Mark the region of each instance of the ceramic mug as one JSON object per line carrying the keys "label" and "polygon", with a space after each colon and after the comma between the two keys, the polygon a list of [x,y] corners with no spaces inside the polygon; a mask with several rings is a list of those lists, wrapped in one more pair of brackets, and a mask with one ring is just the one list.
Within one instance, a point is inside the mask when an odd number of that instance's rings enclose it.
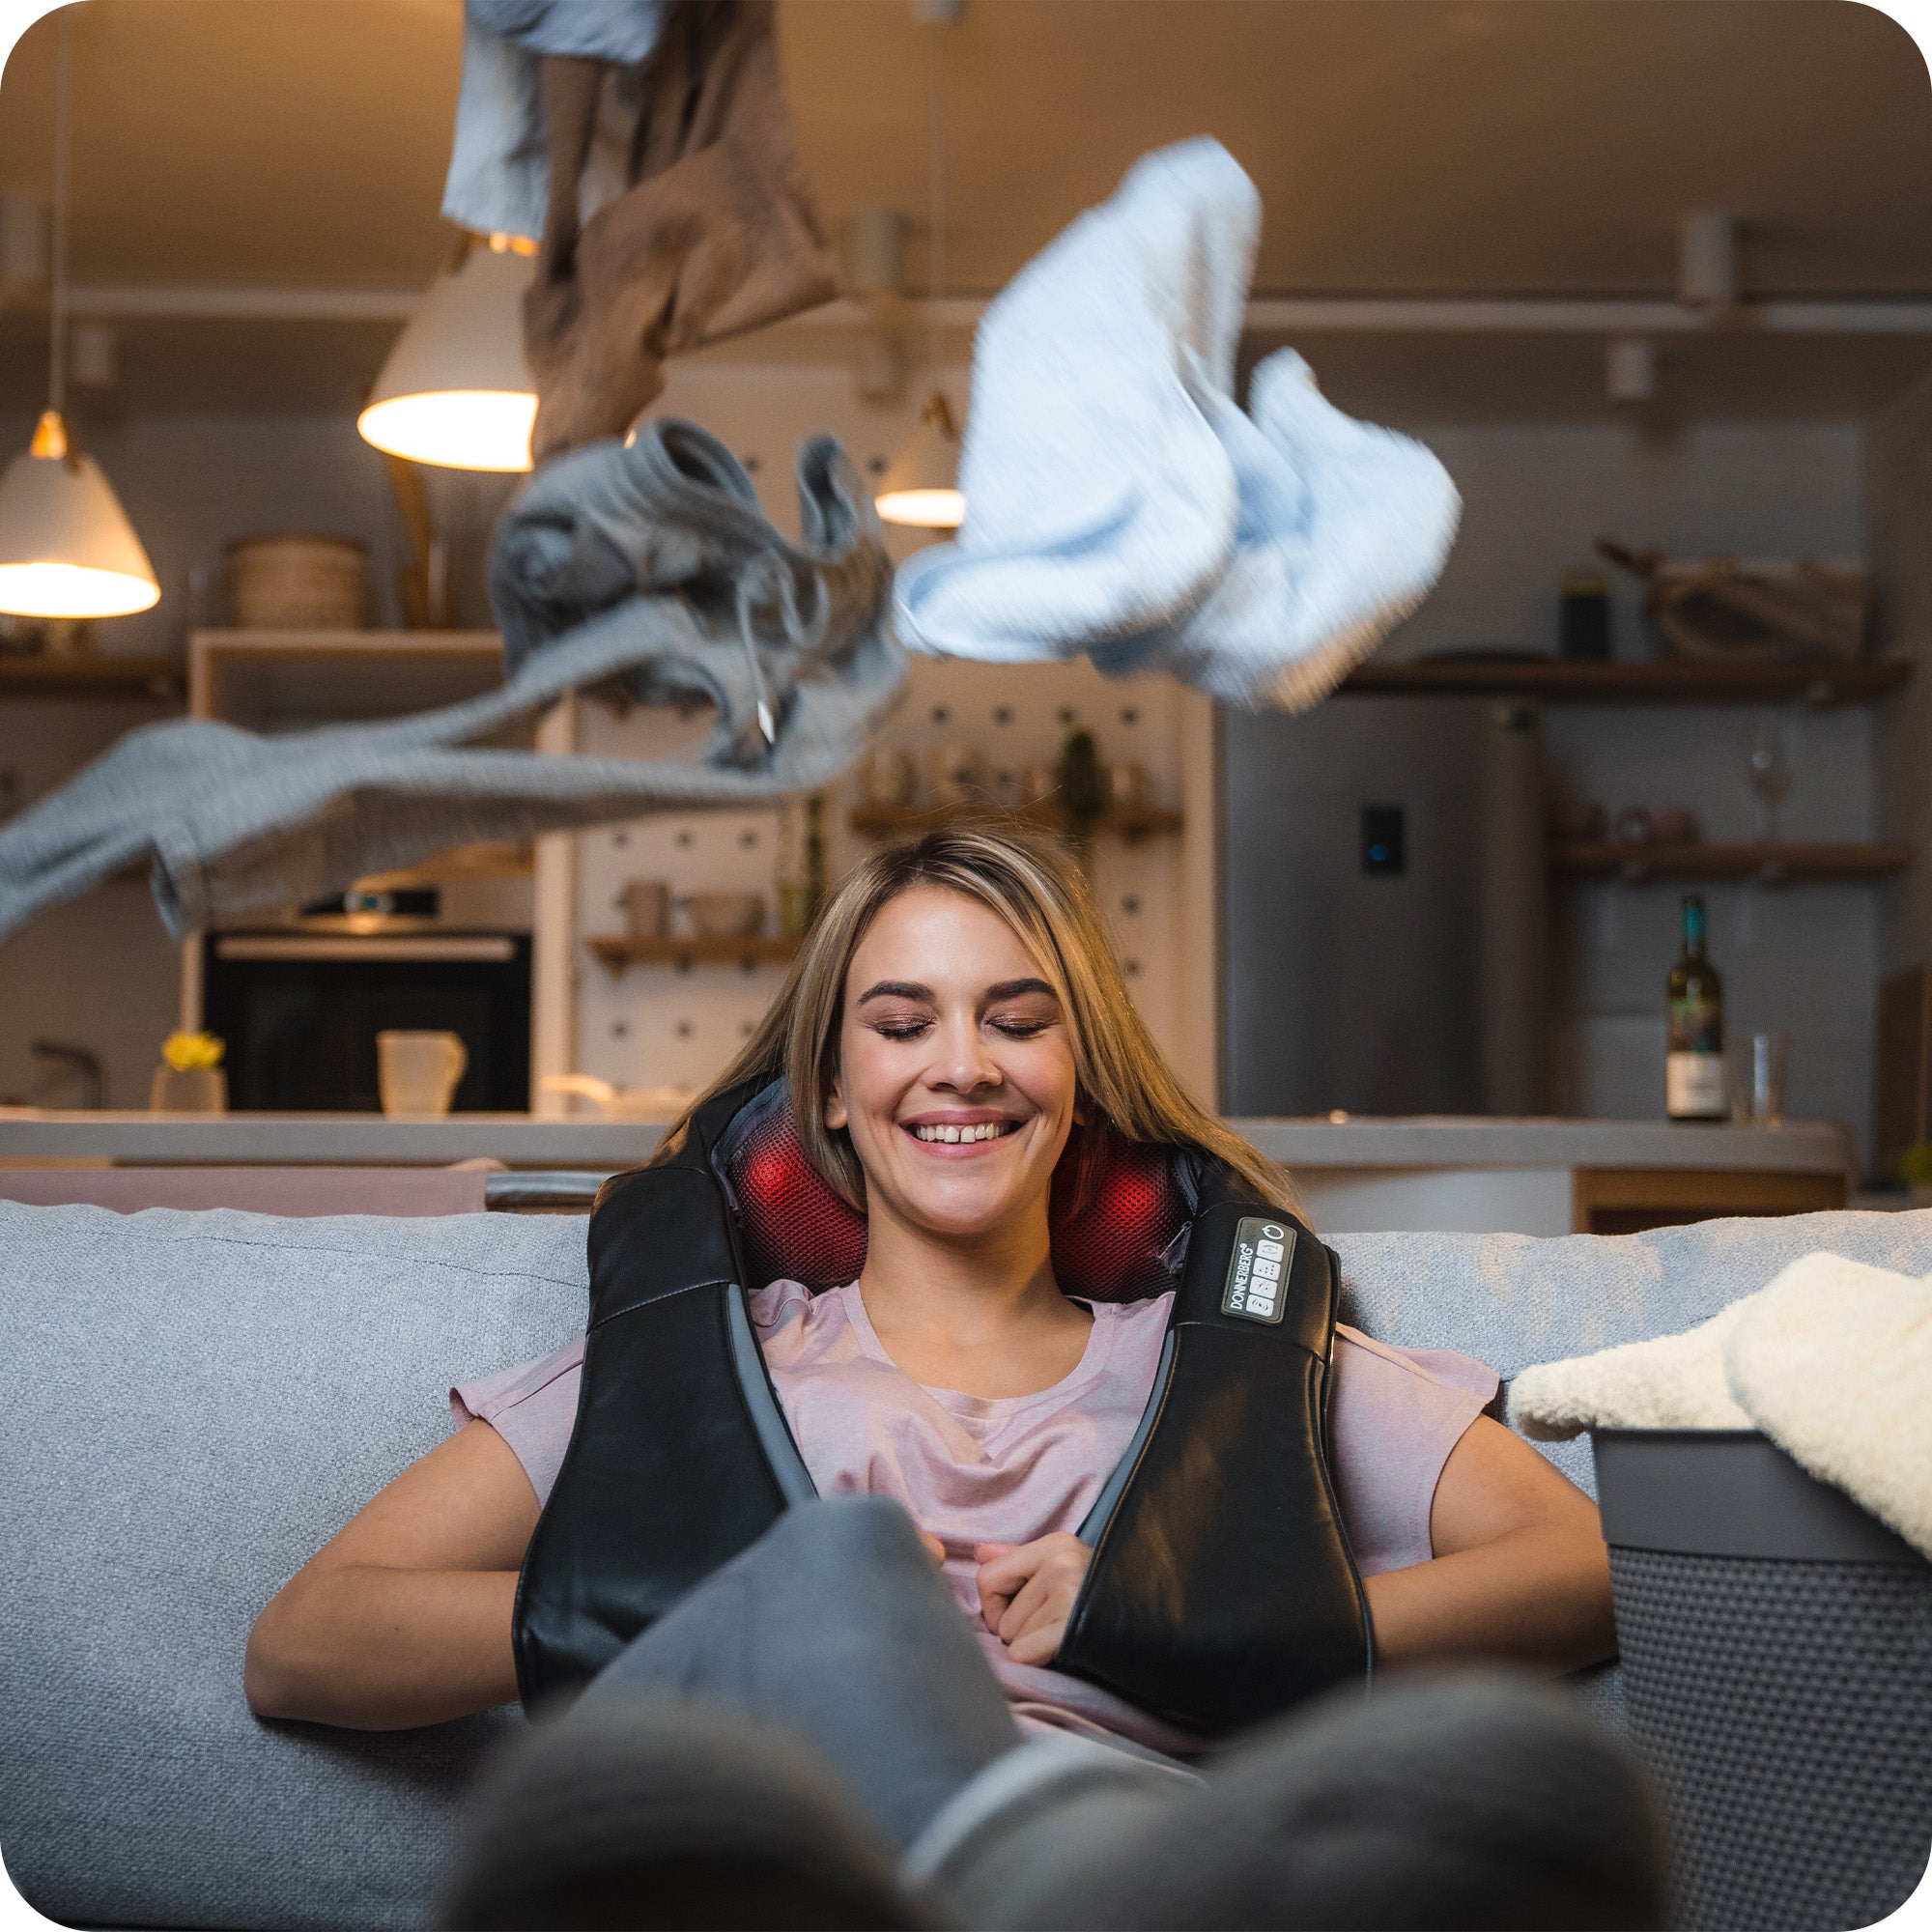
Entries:
{"label": "ceramic mug", "polygon": [[468,1065],[467,1048],[457,1034],[440,1031],[384,1030],[378,1034],[379,1080],[383,1110],[385,1116],[446,1116],[456,1089]]}
{"label": "ceramic mug", "polygon": [[765,908],[764,896],[760,893],[742,891],[714,891],[689,895],[684,900],[697,936],[713,938],[740,938],[757,935],[763,927]]}
{"label": "ceramic mug", "polygon": [[638,938],[661,938],[668,932],[670,893],[668,883],[662,880],[638,878],[627,881],[619,895],[619,902],[624,915],[628,933]]}

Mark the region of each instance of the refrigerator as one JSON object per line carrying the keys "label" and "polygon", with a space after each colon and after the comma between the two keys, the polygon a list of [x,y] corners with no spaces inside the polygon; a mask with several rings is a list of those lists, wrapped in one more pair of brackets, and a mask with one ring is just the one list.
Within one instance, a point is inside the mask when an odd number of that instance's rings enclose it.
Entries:
{"label": "refrigerator", "polygon": [[1540,724],[1534,707],[1517,702],[1343,695],[1299,717],[1225,711],[1220,718],[1222,1107],[1233,1116],[1537,1114],[1548,1108],[1547,923]]}

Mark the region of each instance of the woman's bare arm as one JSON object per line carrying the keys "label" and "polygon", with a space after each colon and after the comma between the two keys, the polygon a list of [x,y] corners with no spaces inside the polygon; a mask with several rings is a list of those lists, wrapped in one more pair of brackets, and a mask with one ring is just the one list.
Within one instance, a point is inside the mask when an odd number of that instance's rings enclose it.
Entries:
{"label": "woman's bare arm", "polygon": [[1500,1657],[1553,1671],[1566,1671],[1611,1657],[1615,1649],[1607,1559],[1595,1504],[1532,1448],[1494,1421],[1482,1416],[1466,1431],[1445,1463],[1431,1509],[1433,1561],[1366,1578],[1378,1662],[1386,1664]]}
{"label": "woman's bare arm", "polygon": [[244,1693],[257,1715],[367,1729],[393,1729],[435,1723],[514,1700],[518,1696],[510,1628],[518,1572],[540,1513],[539,1502],[516,1455],[491,1426],[473,1421],[395,1478],[267,1605],[251,1633],[244,1666]]}

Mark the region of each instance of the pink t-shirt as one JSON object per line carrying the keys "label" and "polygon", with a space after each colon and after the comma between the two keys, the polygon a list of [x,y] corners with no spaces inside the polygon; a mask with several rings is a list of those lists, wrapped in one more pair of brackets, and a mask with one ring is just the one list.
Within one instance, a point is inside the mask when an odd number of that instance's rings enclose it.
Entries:
{"label": "pink t-shirt", "polygon": [[[890,1495],[945,1545],[947,1577],[1023,1723],[1125,1738],[1168,1754],[1188,1754],[1197,1741],[1093,1685],[1051,1669],[1015,1664],[980,1616],[973,1545],[987,1541],[1020,1543],[1079,1526],[1132,1436],[1151,1392],[1172,1298],[1094,1306],[1094,1326],[1079,1364],[1054,1386],[1021,1398],[982,1398],[917,1383],[894,1364],[874,1333],[856,1283],[814,1297],[799,1284],[781,1280],[749,1296],[751,1315],[775,1388],[818,1492]],[[1496,1391],[1495,1373],[1458,1353],[1398,1350],[1338,1325],[1330,1386],[1331,1471],[1355,1560],[1365,1576],[1430,1560],[1430,1507],[1442,1466],[1457,1440]],[[489,1421],[517,1454],[541,1499],[548,1499],[574,1426],[583,1343],[580,1339],[542,1359],[452,1389],[452,1417]]]}

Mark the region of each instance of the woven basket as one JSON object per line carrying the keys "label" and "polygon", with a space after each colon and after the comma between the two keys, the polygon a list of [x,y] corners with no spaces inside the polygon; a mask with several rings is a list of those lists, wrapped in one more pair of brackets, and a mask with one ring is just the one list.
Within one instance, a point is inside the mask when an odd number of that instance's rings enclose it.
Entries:
{"label": "woven basket", "polygon": [[1837,1932],[1882,1919],[1915,1890],[1932,1853],[1932,1565],[1838,1492],[1815,1481],[1757,1433],[1601,1431],[1593,1438],[1632,1736],[1662,1783],[1670,1810],[1676,1923],[1691,1932]]}
{"label": "woven basket", "polygon": [[365,622],[368,566],[366,547],[357,540],[339,536],[288,533],[238,539],[227,546],[230,591],[236,623],[243,629],[302,630],[359,629]]}

